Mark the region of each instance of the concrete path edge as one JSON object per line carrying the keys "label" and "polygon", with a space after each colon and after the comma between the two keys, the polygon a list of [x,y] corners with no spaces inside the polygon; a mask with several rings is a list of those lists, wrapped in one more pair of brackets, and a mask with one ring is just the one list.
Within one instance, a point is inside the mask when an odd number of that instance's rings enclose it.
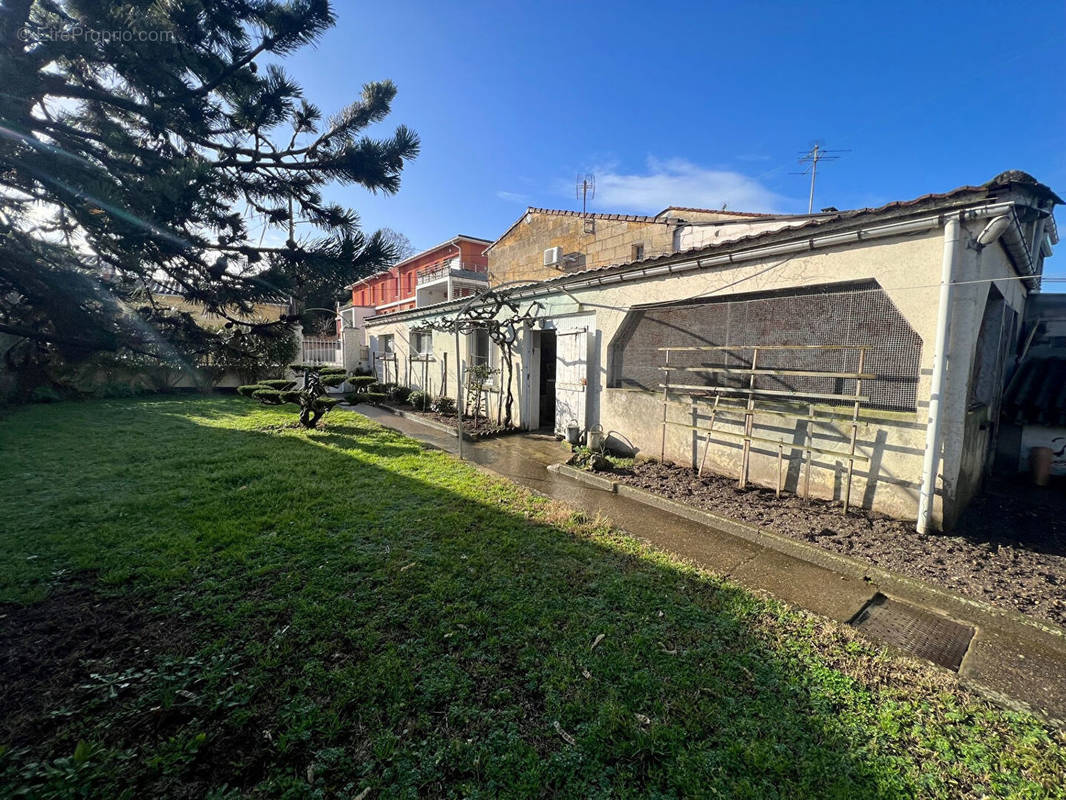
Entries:
{"label": "concrete path edge", "polygon": [[618,494],[699,523],[705,524],[751,542],[854,578],[874,583],[884,592],[935,609],[949,616],[964,615],[969,621],[976,615],[995,621],[998,625],[1013,624],[1040,632],[1057,641],[1062,649],[1066,650],[1066,629],[945,590],[922,581],[893,573],[856,559],[834,553],[719,515],[666,498],[648,491],[564,464],[557,464],[547,467],[553,472],[589,486]]}

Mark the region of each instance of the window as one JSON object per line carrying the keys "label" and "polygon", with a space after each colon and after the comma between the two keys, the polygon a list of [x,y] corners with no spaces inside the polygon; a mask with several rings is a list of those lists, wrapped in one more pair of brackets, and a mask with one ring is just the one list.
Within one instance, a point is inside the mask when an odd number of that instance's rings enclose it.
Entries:
{"label": "window", "polygon": [[411,345],[412,355],[421,356],[431,356],[433,352],[432,341],[432,331],[413,331],[411,335]]}
{"label": "window", "polygon": [[644,247],[643,243],[636,243],[631,246],[631,261],[641,261],[644,257]]}
{"label": "window", "polygon": [[[483,365],[492,368],[492,351],[491,342],[487,329],[479,329],[468,335],[468,363],[470,367]],[[490,386],[494,384],[494,376],[490,375],[485,383]]]}
{"label": "window", "polygon": [[482,365],[490,365],[490,341],[487,330],[483,329],[479,329],[470,334],[469,339],[469,352],[470,362],[472,366]]}
{"label": "window", "polygon": [[394,353],[394,338],[392,334],[388,334],[386,335],[382,335],[378,337],[378,351],[383,354],[390,354]]}

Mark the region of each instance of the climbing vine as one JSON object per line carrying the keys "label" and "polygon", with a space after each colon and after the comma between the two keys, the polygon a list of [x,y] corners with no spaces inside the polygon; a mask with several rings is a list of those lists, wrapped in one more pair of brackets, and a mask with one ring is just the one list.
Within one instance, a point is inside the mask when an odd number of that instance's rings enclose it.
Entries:
{"label": "climbing vine", "polygon": [[528,284],[508,288],[496,287],[472,298],[453,316],[443,318],[427,323],[425,328],[451,334],[466,335],[483,330],[500,351],[502,390],[499,395],[497,414],[503,427],[513,427],[513,409],[514,399],[512,382],[514,370],[514,347],[521,329],[536,319],[543,307],[539,302],[533,301],[523,311],[517,300],[511,295]]}

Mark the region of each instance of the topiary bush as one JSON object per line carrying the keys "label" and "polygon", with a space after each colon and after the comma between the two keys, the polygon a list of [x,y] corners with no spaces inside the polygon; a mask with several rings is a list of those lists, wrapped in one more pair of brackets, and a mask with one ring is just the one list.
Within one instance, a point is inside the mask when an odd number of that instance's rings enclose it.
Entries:
{"label": "topiary bush", "polygon": [[412,392],[411,388],[406,386],[398,385],[391,388],[388,393],[388,399],[393,402],[402,404],[407,402]]}
{"label": "topiary bush", "polygon": [[456,414],[456,401],[452,398],[443,396],[436,399],[432,407],[432,410],[439,414],[448,416]]}
{"label": "topiary bush", "polygon": [[363,391],[368,391],[369,387],[377,383],[377,378],[371,375],[356,375],[349,378],[349,383],[354,386],[356,392]]}
{"label": "topiary bush", "polygon": [[427,392],[420,390],[412,390],[408,397],[407,402],[418,411],[426,411],[432,406],[432,400]]}
{"label": "topiary bush", "polygon": [[322,367],[315,365],[292,365],[295,371],[303,373],[302,381],[284,381],[277,379],[237,387],[237,393],[267,405],[277,405],[294,404],[300,407],[299,422],[306,428],[315,428],[319,420],[341,400],[327,396],[327,386],[340,386],[347,378],[347,373],[342,369],[335,367]]}
{"label": "topiary bush", "polygon": [[378,392],[366,392],[360,394],[363,401],[373,405],[378,405],[384,402],[388,398],[387,394]]}

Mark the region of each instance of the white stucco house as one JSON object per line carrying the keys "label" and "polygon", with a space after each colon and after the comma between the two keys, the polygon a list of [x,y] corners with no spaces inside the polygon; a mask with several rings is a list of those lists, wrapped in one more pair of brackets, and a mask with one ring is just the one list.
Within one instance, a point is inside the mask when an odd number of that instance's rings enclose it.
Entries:
{"label": "white stucco house", "polygon": [[[1049,188],[1022,172],[1006,172],[987,182],[873,208],[790,217],[681,223],[672,233],[675,251],[624,263],[573,270],[511,289],[511,298],[525,309],[536,303],[536,318],[523,326],[514,347],[513,389],[521,426],[531,430],[602,427],[613,443],[649,457],[712,470],[766,486],[842,500],[929,527],[949,527],[979,487],[994,451],[1005,375],[1012,367],[1026,304],[1039,290],[1043,263],[1058,239],[1052,209],[1063,201]],[[475,333],[465,336],[457,353],[453,336],[427,331],[427,322],[455,314],[465,300],[367,318],[365,326],[371,351],[387,341],[404,381],[437,394],[457,395],[455,361],[499,363],[500,354]],[[550,243],[530,240],[529,259],[539,262]]]}

